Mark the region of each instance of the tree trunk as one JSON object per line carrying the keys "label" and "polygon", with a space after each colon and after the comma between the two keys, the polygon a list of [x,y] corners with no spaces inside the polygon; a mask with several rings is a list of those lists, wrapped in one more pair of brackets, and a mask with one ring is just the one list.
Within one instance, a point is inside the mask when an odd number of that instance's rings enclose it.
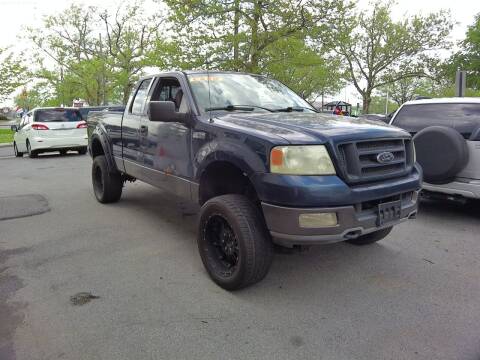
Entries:
{"label": "tree trunk", "polygon": [[122,99],[123,105],[124,105],[128,104],[127,103],[131,92],[132,86],[129,82],[128,85],[127,83],[123,88],[123,101]]}
{"label": "tree trunk", "polygon": [[371,91],[369,92],[364,93],[363,98],[363,114],[368,114],[370,105],[371,103]]}
{"label": "tree trunk", "polygon": [[248,71],[254,73],[258,72],[258,66],[259,58],[258,49],[259,45],[258,30],[260,19],[261,5],[260,1],[254,1],[253,20],[251,26],[251,45],[250,62],[249,66]]}
{"label": "tree trunk", "polygon": [[234,32],[233,47],[234,55],[233,53],[234,63],[234,69],[235,71],[239,71],[239,39],[238,37],[239,29],[240,11],[239,13],[240,0],[235,0],[234,5]]}

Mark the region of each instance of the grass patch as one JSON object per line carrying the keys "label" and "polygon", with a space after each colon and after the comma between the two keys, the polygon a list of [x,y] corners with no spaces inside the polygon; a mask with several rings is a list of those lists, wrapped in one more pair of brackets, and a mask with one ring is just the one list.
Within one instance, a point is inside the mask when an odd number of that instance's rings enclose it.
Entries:
{"label": "grass patch", "polygon": [[3,143],[9,143],[13,142],[13,131],[12,131],[9,129],[0,129],[0,144]]}

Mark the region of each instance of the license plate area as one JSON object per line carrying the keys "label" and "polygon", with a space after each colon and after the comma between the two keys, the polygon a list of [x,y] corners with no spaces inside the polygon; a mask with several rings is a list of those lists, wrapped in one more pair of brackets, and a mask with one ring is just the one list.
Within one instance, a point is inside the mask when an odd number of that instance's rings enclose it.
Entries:
{"label": "license plate area", "polygon": [[401,200],[393,201],[392,202],[382,203],[378,205],[377,214],[377,226],[381,226],[386,224],[400,220],[401,216]]}

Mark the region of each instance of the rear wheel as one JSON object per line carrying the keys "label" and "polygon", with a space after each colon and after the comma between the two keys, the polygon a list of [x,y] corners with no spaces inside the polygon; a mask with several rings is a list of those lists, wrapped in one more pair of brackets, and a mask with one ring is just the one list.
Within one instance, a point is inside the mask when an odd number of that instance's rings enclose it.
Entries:
{"label": "rear wheel", "polygon": [[16,157],[23,157],[23,153],[18,151],[18,149],[16,144],[15,141],[13,145],[14,147],[14,152]]}
{"label": "rear wheel", "polygon": [[32,150],[30,144],[28,140],[27,140],[26,144],[27,150],[27,152],[30,158],[37,158],[38,154],[36,151]]}
{"label": "rear wheel", "polygon": [[110,203],[118,201],[120,199],[122,192],[123,182],[121,174],[117,172],[113,173],[109,171],[106,159],[104,155],[95,157],[92,166],[92,182],[95,196],[100,203]]}
{"label": "rear wheel", "polygon": [[245,196],[232,194],[215,197],[204,204],[201,210],[198,239],[198,246],[202,261],[206,269],[213,281],[226,290],[236,290],[253,284],[263,279],[268,272],[273,258],[273,246],[259,211],[253,203]]}
{"label": "rear wheel", "polygon": [[61,150],[59,151],[60,155],[62,155],[63,156],[67,154],[67,150]]}
{"label": "rear wheel", "polygon": [[87,152],[87,147],[84,147],[80,149],[79,148],[78,153],[81,155],[85,155]]}
{"label": "rear wheel", "polygon": [[393,227],[388,227],[371,233],[360,236],[354,239],[347,240],[347,242],[351,243],[352,244],[361,246],[362,245],[366,245],[374,243],[383,239],[392,231]]}

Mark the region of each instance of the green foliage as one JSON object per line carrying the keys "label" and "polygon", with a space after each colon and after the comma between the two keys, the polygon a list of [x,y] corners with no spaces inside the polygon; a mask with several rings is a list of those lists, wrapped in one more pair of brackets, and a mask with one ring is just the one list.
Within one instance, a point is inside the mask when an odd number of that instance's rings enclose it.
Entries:
{"label": "green foliage", "polygon": [[27,70],[23,64],[18,60],[14,57],[16,56],[12,53],[7,53],[7,50],[0,48],[0,101],[4,100],[7,97],[17,89],[17,88],[25,83],[28,77]]}
{"label": "green foliage", "polygon": [[0,129],[0,144],[3,143],[9,143],[13,142],[13,132],[9,129]]}
{"label": "green foliage", "polygon": [[[85,100],[91,105],[110,103],[126,102],[134,84],[147,66],[164,66],[162,59],[168,56],[164,50],[169,44],[160,37],[160,25],[163,19],[159,14],[145,15],[144,8],[137,4],[127,5],[111,10],[73,5],[60,13],[46,17],[42,28],[30,29],[27,36],[36,46],[39,62],[36,77],[45,81],[55,94],[57,104],[71,105],[73,99],[80,98]],[[55,67],[47,67],[44,60],[45,56],[55,62]]]}
{"label": "green foliage", "polygon": [[455,79],[456,70],[467,70],[467,87],[471,88],[474,94],[476,90],[480,90],[480,12],[475,18],[475,22],[471,25],[468,28],[465,39],[459,44],[461,49],[460,51],[456,53],[444,64],[442,69],[443,71],[442,75],[451,83],[454,83]]}
{"label": "green foliage", "polygon": [[314,34],[319,37],[326,31],[328,22],[344,7],[343,0],[315,0],[308,2],[301,2],[289,0],[266,1],[254,0],[243,1],[235,0],[228,2],[216,0],[165,0],[171,11],[171,20],[174,24],[178,48],[171,52],[178,68],[208,68],[268,74],[283,82],[305,98],[311,98],[321,93],[334,93],[340,88],[339,59],[326,54],[326,50],[318,51],[308,44],[310,37]]}
{"label": "green foliage", "polygon": [[388,107],[387,114],[392,112],[398,109],[399,105],[389,100],[387,104],[386,97],[387,96],[372,96],[372,100],[369,108],[369,112],[367,113],[376,114],[385,114],[386,109],[386,105],[388,105]]}
{"label": "green foliage", "polygon": [[314,50],[305,45],[303,39],[295,37],[289,37],[276,42],[275,46],[268,47],[265,56],[264,74],[265,73],[282,82],[304,98],[310,100],[314,101],[316,97],[322,94],[332,94],[338,92],[344,85],[339,72],[340,66],[340,60],[334,57],[325,55],[320,55]]}
{"label": "green foliage", "polygon": [[430,56],[431,51],[446,46],[445,38],[453,27],[447,12],[432,13],[426,16],[417,15],[410,18],[397,21],[392,20],[391,13],[392,2],[383,3],[378,1],[373,3],[369,11],[359,11],[354,9],[344,14],[332,23],[332,36],[329,40],[330,46],[347,62],[348,77],[353,83],[363,99],[364,112],[368,112],[372,94],[374,90],[407,78],[426,76],[430,67],[435,63],[435,59]]}

